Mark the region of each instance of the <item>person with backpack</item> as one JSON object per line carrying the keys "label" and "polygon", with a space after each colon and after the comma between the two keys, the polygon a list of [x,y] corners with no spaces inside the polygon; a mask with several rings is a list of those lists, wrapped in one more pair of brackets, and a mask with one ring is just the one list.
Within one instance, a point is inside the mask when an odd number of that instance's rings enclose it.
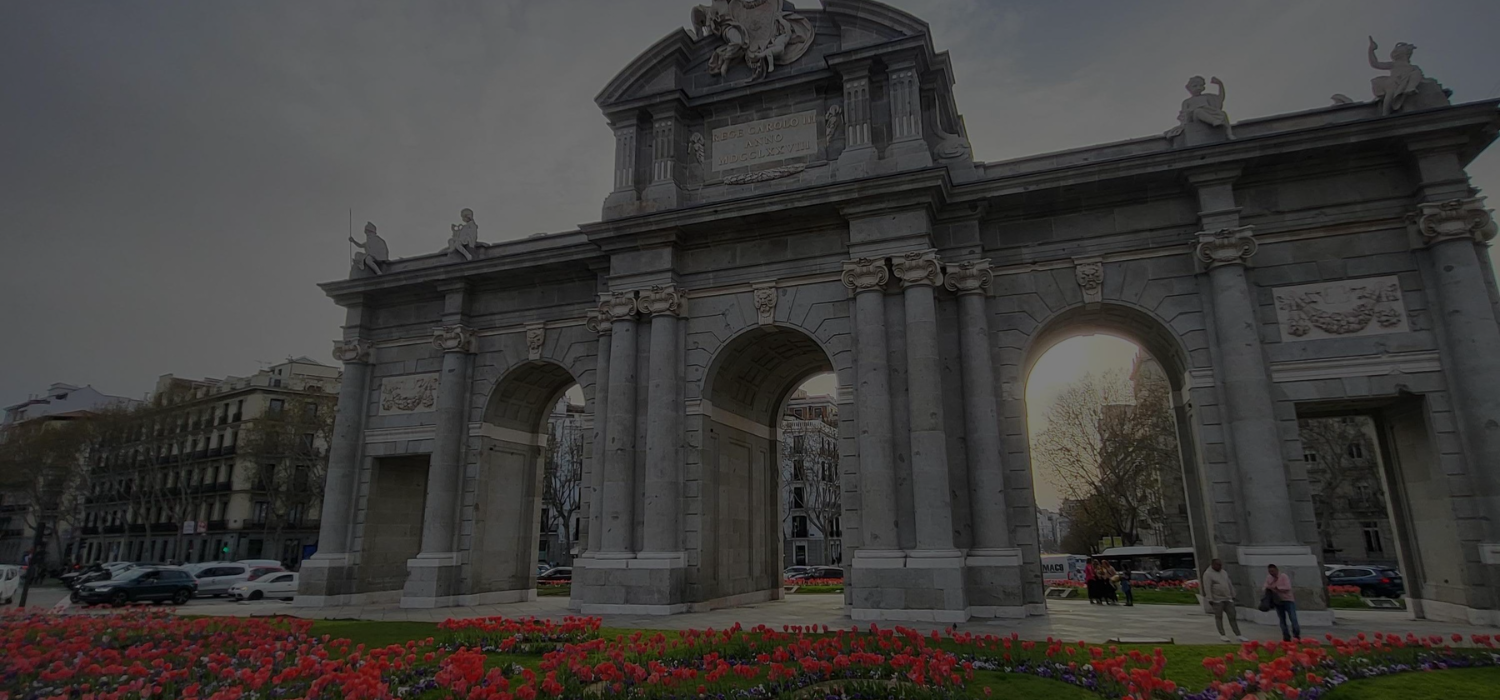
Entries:
{"label": "person with backpack", "polygon": [[1292,584],[1288,575],[1281,573],[1276,565],[1272,564],[1267,567],[1268,575],[1263,588],[1267,600],[1276,611],[1284,641],[1290,641],[1301,636]]}

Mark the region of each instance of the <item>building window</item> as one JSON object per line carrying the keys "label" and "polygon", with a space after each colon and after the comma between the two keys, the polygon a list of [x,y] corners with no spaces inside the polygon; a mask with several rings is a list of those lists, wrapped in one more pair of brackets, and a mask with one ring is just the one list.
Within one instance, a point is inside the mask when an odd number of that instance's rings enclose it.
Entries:
{"label": "building window", "polygon": [[792,508],[797,509],[801,509],[806,508],[805,495],[805,490],[802,486],[793,487],[792,500]]}
{"label": "building window", "polygon": [[841,522],[841,516],[833,516],[831,523],[831,531],[828,536],[835,537],[841,537],[842,533]]}
{"label": "building window", "polygon": [[804,538],[808,537],[808,521],[806,516],[797,515],[793,517],[793,530],[792,537],[797,538]]}
{"label": "building window", "polygon": [[253,507],[252,522],[255,524],[265,524],[269,516],[269,510],[270,504],[266,501],[256,501]]}
{"label": "building window", "polygon": [[304,450],[313,450],[315,439],[315,434],[311,433],[306,433],[301,436],[301,444]]}
{"label": "building window", "polygon": [[1349,444],[1348,451],[1348,456],[1355,459],[1363,459],[1365,456],[1364,444],[1360,442],[1355,442]]}
{"label": "building window", "polygon": [[801,543],[794,544],[794,565],[803,566],[807,565],[807,548],[805,544]]}
{"label": "building window", "polygon": [[1304,462],[1310,464],[1316,464],[1319,460],[1317,453],[1309,451],[1304,453]]}
{"label": "building window", "polygon": [[1383,553],[1382,540],[1378,523],[1368,521],[1361,523],[1364,538],[1366,554],[1371,555]]}
{"label": "building window", "polygon": [[270,399],[267,410],[268,417],[280,417],[284,411],[285,405],[285,401],[282,399]]}
{"label": "building window", "polygon": [[318,405],[314,402],[308,402],[303,405],[305,418],[310,420],[316,418],[318,411]]}
{"label": "building window", "polygon": [[303,504],[297,504],[289,507],[287,514],[287,525],[295,527],[301,525],[303,517]]}

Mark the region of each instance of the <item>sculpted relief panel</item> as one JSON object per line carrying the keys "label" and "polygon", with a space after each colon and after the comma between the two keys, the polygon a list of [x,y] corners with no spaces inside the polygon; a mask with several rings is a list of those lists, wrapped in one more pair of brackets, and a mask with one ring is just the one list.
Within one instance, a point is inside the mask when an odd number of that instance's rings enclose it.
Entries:
{"label": "sculpted relief panel", "polygon": [[436,373],[385,378],[381,382],[379,415],[383,416],[430,412],[435,411],[435,404],[440,375]]}
{"label": "sculpted relief panel", "polygon": [[1283,342],[1288,342],[1332,338],[1407,332],[1409,327],[1398,278],[1388,277],[1331,282],[1274,289]]}

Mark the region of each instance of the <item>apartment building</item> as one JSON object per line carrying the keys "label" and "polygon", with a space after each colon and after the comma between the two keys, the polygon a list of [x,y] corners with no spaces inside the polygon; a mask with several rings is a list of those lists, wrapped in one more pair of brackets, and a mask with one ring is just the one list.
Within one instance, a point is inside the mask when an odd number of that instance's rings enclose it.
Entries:
{"label": "apartment building", "polygon": [[838,408],[833,396],[813,396],[799,389],[789,400],[782,422],[782,508],[783,556],[786,565],[837,565],[843,562],[841,542],[841,497],[839,477]]}
{"label": "apartment building", "polygon": [[316,548],[327,452],[341,371],[302,356],[245,376],[195,380],[163,375],[149,401],[114,433],[109,446],[90,470],[77,549],[83,562],[119,560],[167,562],[186,562],[250,558],[275,559],[293,568]]}

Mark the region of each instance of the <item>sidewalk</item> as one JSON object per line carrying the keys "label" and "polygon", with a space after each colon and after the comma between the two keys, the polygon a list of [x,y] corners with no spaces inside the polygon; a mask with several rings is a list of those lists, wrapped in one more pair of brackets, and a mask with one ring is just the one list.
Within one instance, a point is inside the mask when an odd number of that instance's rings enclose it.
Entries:
{"label": "sidewalk", "polygon": [[[1055,638],[1101,643],[1117,639],[1195,644],[1221,644],[1212,617],[1191,606],[1148,605],[1106,607],[1089,605],[1087,601],[1051,600],[1048,616],[1014,620],[974,620],[958,625],[959,630],[983,634],[1008,635],[1014,632],[1027,639]],[[391,604],[333,608],[303,608],[277,601],[246,603],[213,602],[195,603],[178,609],[181,614],[236,616],[286,615],[314,619],[344,619],[439,622],[446,619],[496,616],[559,619],[570,614],[567,597],[544,597],[532,602],[477,607],[409,610]],[[825,625],[831,628],[850,628],[855,624],[843,614],[841,595],[793,595],[784,600],[708,612],[666,616],[602,615],[604,627],[667,630],[725,628],[738,623],[744,626]],[[1338,611],[1335,627],[1303,627],[1304,636],[1320,637],[1329,633],[1341,637],[1377,632],[1426,635],[1493,631],[1459,624],[1410,620],[1403,611]],[[1241,622],[1242,631],[1251,639],[1273,641],[1281,639],[1278,627]],[[924,631],[945,629],[947,625],[915,622],[900,625]],[[898,626],[889,622],[881,627]]]}

